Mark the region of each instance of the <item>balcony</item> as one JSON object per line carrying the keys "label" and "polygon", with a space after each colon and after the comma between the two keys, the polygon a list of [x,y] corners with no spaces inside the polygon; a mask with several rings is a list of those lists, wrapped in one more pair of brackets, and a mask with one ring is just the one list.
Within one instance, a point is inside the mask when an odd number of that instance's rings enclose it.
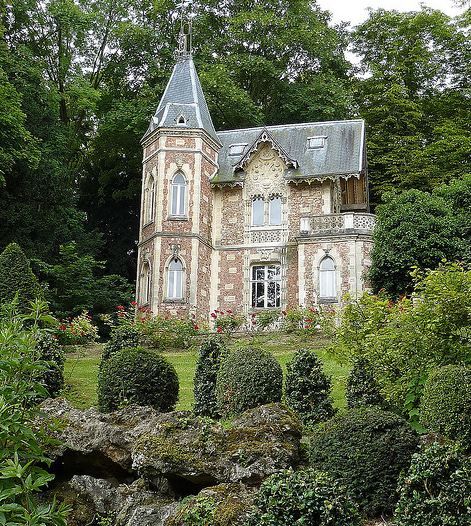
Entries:
{"label": "balcony", "polygon": [[331,214],[312,216],[305,216],[300,218],[300,235],[303,237],[348,234],[363,234],[372,235],[373,230],[375,223],[375,215],[367,213],[348,212],[350,213]]}

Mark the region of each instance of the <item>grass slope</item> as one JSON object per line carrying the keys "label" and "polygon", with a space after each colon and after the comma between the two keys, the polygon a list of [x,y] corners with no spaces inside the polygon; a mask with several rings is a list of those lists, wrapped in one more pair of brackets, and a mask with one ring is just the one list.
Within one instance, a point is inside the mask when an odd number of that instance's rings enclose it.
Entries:
{"label": "grass slope", "polygon": [[[233,338],[230,343],[231,347],[254,345],[259,346],[272,352],[285,370],[286,364],[291,358],[294,351],[303,347],[314,350],[323,363],[325,372],[332,377],[334,406],[339,408],[345,406],[345,384],[349,369],[347,365],[338,363],[324,348],[328,342],[324,339],[319,337],[287,335],[276,333],[259,335],[255,338],[249,337]],[[64,395],[78,408],[87,408],[97,404],[97,397],[96,392],[98,368],[101,356],[102,346],[98,344],[88,346],[76,347],[68,355],[65,366],[65,380],[68,387]],[[180,385],[180,395],[177,410],[191,410],[193,402],[193,379],[197,357],[197,350],[191,351],[167,352],[163,353],[175,367],[179,377]]]}

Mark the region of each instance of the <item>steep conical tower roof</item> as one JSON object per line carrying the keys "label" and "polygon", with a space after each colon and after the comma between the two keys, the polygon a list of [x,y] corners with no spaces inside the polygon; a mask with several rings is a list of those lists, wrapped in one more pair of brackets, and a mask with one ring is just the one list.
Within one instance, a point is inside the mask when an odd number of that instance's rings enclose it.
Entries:
{"label": "steep conical tower roof", "polygon": [[144,137],[157,128],[168,127],[185,127],[193,129],[203,129],[217,142],[219,142],[193,61],[191,53],[191,49],[187,49],[188,36],[180,32],[180,47],[177,53],[177,61],[160,103]]}

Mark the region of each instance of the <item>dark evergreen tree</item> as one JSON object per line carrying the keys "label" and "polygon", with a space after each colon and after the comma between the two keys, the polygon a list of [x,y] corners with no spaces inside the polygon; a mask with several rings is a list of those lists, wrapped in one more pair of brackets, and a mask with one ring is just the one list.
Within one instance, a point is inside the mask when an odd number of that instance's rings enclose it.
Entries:
{"label": "dark evergreen tree", "polygon": [[381,394],[379,385],[375,378],[367,360],[363,358],[357,358],[354,363],[353,367],[347,380],[346,393],[347,404],[349,408],[353,408],[369,406],[384,406],[385,400]]}
{"label": "dark evergreen tree", "polygon": [[305,425],[313,425],[326,420],[333,416],[334,412],[330,396],[331,390],[331,379],[323,372],[322,363],[314,352],[304,349],[297,351],[287,366],[286,381],[285,386],[287,403],[301,418]]}
{"label": "dark evergreen tree", "polygon": [[216,382],[221,360],[221,356],[223,351],[223,344],[221,339],[213,337],[205,341],[200,347],[198,359],[196,366],[194,381],[194,396],[195,398],[194,411],[197,415],[206,416],[213,418],[219,418],[216,396]]}
{"label": "dark evergreen tree", "polygon": [[10,243],[0,255],[0,303],[7,303],[12,301],[17,294],[20,309],[24,309],[28,307],[30,302],[43,295],[41,288],[36,277],[33,273],[29,262],[20,246],[16,243]]}

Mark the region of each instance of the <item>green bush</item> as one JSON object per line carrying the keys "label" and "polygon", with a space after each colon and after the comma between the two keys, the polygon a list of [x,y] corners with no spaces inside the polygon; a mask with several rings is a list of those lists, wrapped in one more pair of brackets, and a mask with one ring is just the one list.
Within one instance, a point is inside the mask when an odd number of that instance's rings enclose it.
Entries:
{"label": "green bush", "polygon": [[401,477],[398,490],[399,494],[399,501],[396,508],[394,522],[396,526],[469,526],[471,522],[471,456],[461,453],[456,445],[436,443],[426,447],[420,452],[413,455],[409,471]]}
{"label": "green bush", "polygon": [[429,429],[452,439],[461,441],[466,448],[471,449],[471,367],[448,365],[431,372],[425,384],[421,404],[420,417],[422,425]]}
{"label": "green bush", "polygon": [[106,360],[119,351],[126,348],[136,348],[139,344],[139,331],[134,325],[128,324],[124,324],[122,325],[118,325],[112,328],[109,341],[104,345],[103,349],[102,360]]}
{"label": "green bush", "polygon": [[37,298],[41,298],[43,293],[36,277],[32,272],[30,264],[24,253],[19,245],[15,243],[10,243],[0,255],[0,303],[10,303],[18,294],[18,299],[19,307],[23,310],[28,307],[30,302]]}
{"label": "green bush", "polygon": [[333,416],[334,412],[330,395],[332,384],[330,378],[323,372],[322,363],[314,352],[303,349],[296,352],[291,360],[287,365],[286,384],[286,400],[288,404],[300,417],[305,425],[312,425],[327,420]]}
{"label": "green bush", "polygon": [[204,342],[200,348],[195,372],[194,383],[194,396],[195,398],[194,411],[197,415],[217,418],[218,414],[216,398],[216,386],[217,376],[221,360],[221,353],[223,348],[222,341],[216,338],[210,338]]}
{"label": "green bush", "polygon": [[256,502],[256,507],[248,522],[248,526],[294,526],[299,525],[332,526],[356,526],[360,524],[360,517],[356,506],[339,484],[325,473],[307,469],[308,470],[294,472],[289,470],[271,476],[262,483]]}
{"label": "green bush", "polygon": [[181,319],[174,317],[154,316],[150,315],[140,319],[138,325],[141,336],[145,343],[152,347],[162,350],[187,349],[191,347],[199,336],[199,332],[193,320],[189,319]]}
{"label": "green bush", "polygon": [[386,402],[381,394],[379,385],[374,376],[369,363],[366,359],[360,357],[354,360],[353,367],[347,380],[346,391],[347,404],[349,408],[353,408],[371,406],[383,406]]}
{"label": "green bush", "polygon": [[41,371],[38,381],[46,388],[50,397],[57,396],[64,386],[64,374],[65,354],[61,346],[55,337],[45,331],[39,333],[36,339],[36,349],[38,353],[38,358],[46,363],[44,371]]}
{"label": "green bush", "polygon": [[137,348],[132,349],[122,349],[101,363],[98,381],[98,401],[100,409],[105,412],[113,411],[124,405],[131,404],[150,406],[160,411],[166,412],[173,409],[178,399],[179,384],[177,374],[174,367],[162,356],[153,351]]}
{"label": "green bush", "polygon": [[282,392],[283,374],[280,365],[271,353],[257,349],[237,349],[226,354],[221,363],[216,384],[216,396],[218,409],[223,417],[238,414],[248,409],[269,403],[281,401]]}
{"label": "green bush", "polygon": [[396,489],[400,472],[408,468],[411,457],[418,444],[418,437],[405,421],[395,414],[375,408],[351,409],[318,426],[311,437],[309,447],[309,458],[312,466],[328,473],[348,487],[361,509],[369,516],[375,516],[392,511],[396,502]]}

